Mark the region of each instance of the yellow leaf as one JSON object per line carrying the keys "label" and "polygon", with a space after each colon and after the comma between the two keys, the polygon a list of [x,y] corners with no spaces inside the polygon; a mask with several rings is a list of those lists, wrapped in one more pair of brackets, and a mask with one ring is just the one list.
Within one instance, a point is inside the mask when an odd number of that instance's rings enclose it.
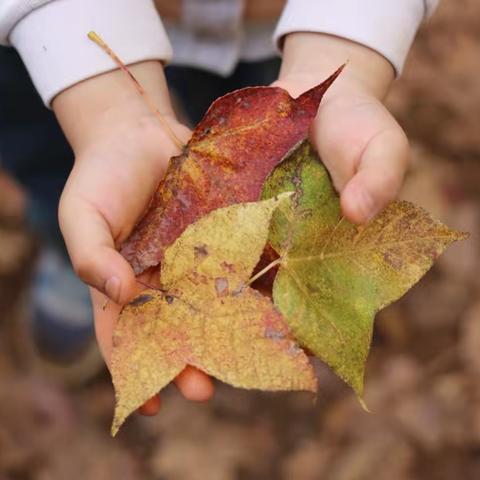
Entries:
{"label": "yellow leaf", "polygon": [[188,227],[172,246],[166,250],[160,276],[161,290],[147,290],[123,310],[115,330],[112,363],[112,375],[117,401],[112,433],[116,433],[126,417],[165,386],[188,365],[192,365],[221,380],[237,387],[271,390],[316,390],[316,378],[306,356],[293,340],[284,320],[269,299],[245,285],[258,261],[267,239],[270,219],[275,208],[286,201],[287,194],[281,198],[253,203],[239,204],[214,211]]}

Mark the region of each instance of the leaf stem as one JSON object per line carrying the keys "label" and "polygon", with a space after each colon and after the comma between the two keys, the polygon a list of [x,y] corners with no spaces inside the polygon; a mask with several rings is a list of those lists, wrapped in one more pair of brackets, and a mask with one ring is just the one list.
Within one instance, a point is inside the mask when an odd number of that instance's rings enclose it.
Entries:
{"label": "leaf stem", "polygon": [[179,139],[173,131],[170,126],[145,90],[141,84],[123,62],[108,45],[96,32],[90,31],[88,34],[88,38],[95,43],[110,56],[122,71],[126,74],[142,97],[149,109],[156,117],[165,129],[170,137],[177,147],[183,150],[184,146],[183,142]]}
{"label": "leaf stem", "polygon": [[254,282],[259,278],[265,274],[270,270],[281,263],[283,259],[282,257],[279,258],[273,261],[264,268],[258,272],[245,283],[244,287],[251,285]]}

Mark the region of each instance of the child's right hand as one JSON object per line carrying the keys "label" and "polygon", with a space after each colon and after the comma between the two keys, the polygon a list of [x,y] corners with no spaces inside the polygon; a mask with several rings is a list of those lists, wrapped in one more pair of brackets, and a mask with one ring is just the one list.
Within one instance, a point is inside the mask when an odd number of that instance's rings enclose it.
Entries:
{"label": "child's right hand", "polygon": [[[122,71],[115,71],[89,79],[61,93],[53,102],[54,111],[75,153],[75,163],[62,195],[59,210],[60,225],[73,266],[79,277],[92,287],[96,333],[100,348],[108,366],[112,345],[112,332],[122,305],[128,302],[140,289],[132,269],[116,248],[127,238],[145,210],[171,157],[180,153],[178,147],[155,116],[149,112],[144,101]],[[130,67],[161,112],[164,119],[183,143],[187,142],[191,132],[176,120],[171,107],[162,67],[159,62],[144,62]],[[185,397],[194,400],[205,400],[213,394],[212,382],[205,374],[193,369],[187,369],[176,379],[176,384]],[[149,402],[148,414],[157,413],[158,401]],[[105,294],[112,302],[104,312],[102,307],[106,299]]]}

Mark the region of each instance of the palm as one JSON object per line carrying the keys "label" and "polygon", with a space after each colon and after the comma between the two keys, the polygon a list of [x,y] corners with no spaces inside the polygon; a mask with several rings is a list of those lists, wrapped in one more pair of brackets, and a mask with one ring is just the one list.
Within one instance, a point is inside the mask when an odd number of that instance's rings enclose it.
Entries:
{"label": "palm", "polygon": [[[88,151],[83,155],[88,155],[88,162],[82,162],[82,158],[77,158],[74,171],[65,190],[61,211],[74,209],[77,213],[73,220],[79,223],[79,213],[85,212],[101,226],[102,239],[92,239],[103,248],[94,250],[103,264],[107,263],[117,271],[123,271],[122,290],[119,302],[123,303],[144,289],[143,285],[158,286],[158,269],[143,274],[139,279],[135,279],[132,269],[116,249],[127,237],[145,210],[162,176],[170,157],[178,153],[175,148],[168,140],[163,129],[155,124],[150,130],[138,132],[127,130],[106,133],[101,142],[96,144],[95,151]],[[112,350],[112,335],[121,309],[121,305],[111,302],[106,303],[106,297],[97,290],[91,289],[94,313],[95,329],[99,346],[105,361],[109,366]],[[202,400],[211,394],[210,380],[204,375],[193,369],[187,369],[176,382],[183,394],[188,398],[195,400]],[[88,261],[82,269],[82,262],[76,262],[78,272],[81,277],[85,271],[91,271],[92,251],[87,252],[84,245],[83,249],[88,255]],[[149,414],[157,412],[159,404],[157,399],[152,399],[144,410]],[[189,131],[183,127],[179,129],[185,140],[189,135]],[[68,214],[65,221],[72,221],[72,215]],[[69,246],[74,242],[76,238],[70,238]],[[67,232],[71,231],[68,227],[62,226]],[[71,204],[73,197],[75,204]],[[72,251],[78,252],[78,248]]]}

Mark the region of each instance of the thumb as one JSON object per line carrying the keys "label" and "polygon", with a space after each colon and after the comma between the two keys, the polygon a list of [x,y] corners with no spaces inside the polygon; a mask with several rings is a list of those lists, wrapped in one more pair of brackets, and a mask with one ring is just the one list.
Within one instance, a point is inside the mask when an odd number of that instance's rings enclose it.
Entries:
{"label": "thumb", "polygon": [[382,131],[373,137],[368,143],[361,156],[358,169],[354,175],[346,185],[341,193],[341,205],[344,216],[350,221],[356,224],[364,224],[371,220],[391,201],[398,195],[409,159],[409,143],[404,133],[399,127]]}
{"label": "thumb", "polygon": [[128,302],[136,292],[136,284],[134,272],[129,264],[117,250],[108,223],[101,213],[91,204],[80,197],[66,194],[62,198],[59,210],[59,218],[60,226],[74,270],[83,281],[105,294],[115,303],[124,304]]}

